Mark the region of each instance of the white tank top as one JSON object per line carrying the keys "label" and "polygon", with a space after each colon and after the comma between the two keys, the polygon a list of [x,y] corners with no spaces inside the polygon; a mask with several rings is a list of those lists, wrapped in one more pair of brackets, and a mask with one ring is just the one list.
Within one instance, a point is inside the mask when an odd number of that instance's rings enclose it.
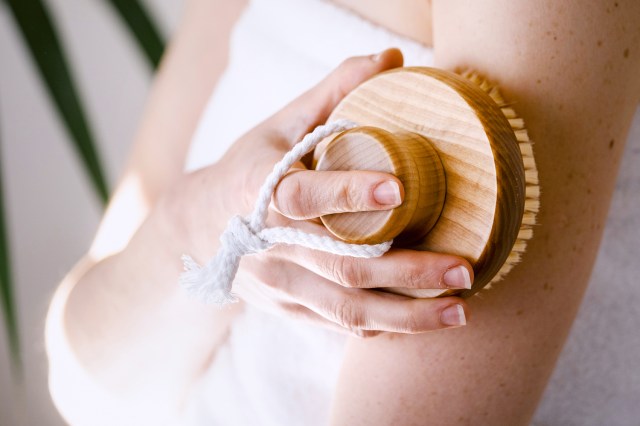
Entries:
{"label": "white tank top", "polygon": [[[216,162],[236,139],[321,79],[348,56],[376,53],[389,47],[401,47],[407,65],[432,65],[432,49],[393,34],[327,2],[316,0],[253,0],[243,14],[232,35],[229,64],[210,99],[193,140],[186,169],[192,170]],[[640,201],[631,192],[640,188],[640,173],[630,165],[640,163],[640,115],[636,114],[604,241],[591,285],[573,331],[535,418],[535,424],[612,425],[611,419],[638,412],[637,403],[640,399],[640,373],[635,364],[640,356],[640,286],[635,285],[630,247],[638,248]],[[330,404],[342,359],[346,339],[343,335],[308,324],[274,316],[248,305],[233,324],[228,338],[218,351],[214,361],[192,395],[185,425],[327,425]],[[620,293],[625,295],[626,303],[621,306]]]}

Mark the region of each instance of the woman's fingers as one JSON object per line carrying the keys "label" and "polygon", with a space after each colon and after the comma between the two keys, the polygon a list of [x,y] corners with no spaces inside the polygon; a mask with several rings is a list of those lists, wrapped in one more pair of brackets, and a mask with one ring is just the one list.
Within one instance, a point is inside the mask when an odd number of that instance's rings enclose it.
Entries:
{"label": "woman's fingers", "polygon": [[303,305],[296,303],[285,303],[287,302],[281,304],[281,310],[291,317],[300,320],[315,324],[335,331],[341,333],[355,337],[364,338],[374,337],[380,334],[382,331],[372,330],[367,330],[351,328],[346,328],[328,319]]}
{"label": "woman's fingers", "polygon": [[[472,267],[465,259],[454,255],[404,249],[392,249],[381,257],[365,259],[331,254],[298,246],[275,246],[269,251],[270,255],[286,262],[292,262],[329,280],[348,288],[371,288],[394,287],[422,289],[470,289],[473,282],[474,276]],[[280,216],[284,220],[273,225],[278,226],[295,226],[308,233],[328,236],[328,231],[322,225],[308,221],[291,221]]]}
{"label": "woman's fingers", "polygon": [[[342,286],[350,288],[372,288],[393,287],[419,289],[470,289],[473,281],[473,269],[465,259],[452,255],[403,249],[393,249],[381,257],[368,259],[334,255],[297,246],[273,247],[272,254],[286,261],[290,261]],[[302,226],[307,232],[314,233],[325,232],[321,225],[307,223]]]}
{"label": "woman's fingers", "polygon": [[465,325],[467,317],[465,301],[456,297],[449,297],[429,299],[417,299],[374,290],[347,288],[338,285],[297,265],[287,263],[277,259],[262,258],[249,259],[247,266],[250,271],[236,290],[244,300],[257,305],[271,312],[279,312],[332,328],[336,325],[359,337],[369,337],[380,331],[404,333],[419,333],[439,329]]}
{"label": "woman's fingers", "polygon": [[288,105],[269,120],[282,134],[284,139],[288,140],[291,145],[295,144],[305,134],[319,124],[324,123],[337,104],[351,91],[360,84],[374,75],[386,70],[402,66],[403,62],[402,53],[397,49],[388,49],[376,55],[353,57],[346,60],[322,81]]}
{"label": "woman's fingers", "polygon": [[243,183],[243,191],[253,196],[258,190],[275,163],[282,159],[283,155],[306,134],[316,126],[325,122],[339,101],[352,90],[366,80],[376,74],[389,69],[402,66],[403,60],[401,52],[397,49],[389,49],[376,55],[353,57],[346,60],[322,81],[246,134],[239,140],[244,142],[235,144],[226,154],[227,158],[255,159],[254,166],[247,170]]}
{"label": "woman's fingers", "polygon": [[[465,302],[458,298],[416,299],[367,289],[378,287],[433,288],[470,288],[473,275],[471,268],[465,260],[452,256],[406,250],[394,250],[379,259],[362,259],[337,256],[298,247],[278,247],[243,264],[257,279],[258,283],[240,290],[244,300],[271,301],[262,305],[299,316],[325,320],[361,334],[371,331],[415,333],[466,324]],[[249,188],[257,188],[264,178],[260,164],[270,165],[312,128],[325,121],[340,100],[363,81],[382,71],[402,65],[402,56],[399,51],[391,49],[375,57],[360,57],[347,60],[323,81],[248,134],[247,140],[269,140],[269,144],[258,145],[266,151],[255,157],[261,160],[245,180]],[[290,173],[279,185],[274,195],[274,205],[285,217],[278,214],[276,222],[312,218],[332,213],[390,209],[400,204],[403,198],[403,187],[392,175],[374,172],[314,172],[301,170]],[[326,229],[312,223],[301,221],[296,225],[311,232],[326,234]],[[238,148],[241,154],[248,149],[256,156],[256,144],[247,144]],[[261,177],[254,186],[255,176]]]}
{"label": "woman's fingers", "polygon": [[400,205],[404,196],[403,184],[394,176],[386,173],[367,171],[321,171],[293,170],[284,177],[278,185],[273,195],[273,206],[282,214],[292,219],[300,220],[314,218],[324,215],[334,213],[385,210],[391,209]]}
{"label": "woman's fingers", "polygon": [[330,321],[348,330],[372,330],[412,334],[465,325],[467,320],[466,305],[462,299],[454,297],[427,299],[415,299],[374,290],[351,289],[338,286],[318,276],[312,276],[303,283],[289,283],[287,292],[300,303]]}
{"label": "woman's fingers", "polygon": [[[379,331],[371,330],[347,329],[319,314],[300,303],[295,287],[305,285],[311,281],[323,280],[322,278],[301,267],[272,258],[256,256],[243,259],[243,267],[239,271],[241,285],[235,286],[235,292],[245,301],[255,306],[259,306],[261,310],[276,315],[282,315],[314,324],[330,329],[357,337],[372,337],[380,333]],[[336,285],[325,281],[332,286]]]}

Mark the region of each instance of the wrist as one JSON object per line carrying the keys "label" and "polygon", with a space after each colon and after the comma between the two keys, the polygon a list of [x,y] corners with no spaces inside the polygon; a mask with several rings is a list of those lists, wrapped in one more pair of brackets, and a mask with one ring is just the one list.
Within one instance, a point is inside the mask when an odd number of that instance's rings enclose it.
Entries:
{"label": "wrist", "polygon": [[219,245],[219,237],[224,230],[229,219],[234,214],[233,207],[229,200],[229,194],[224,189],[225,182],[220,177],[214,165],[182,176],[160,199],[154,210],[154,214],[157,224],[156,228],[174,245],[198,261],[204,261],[214,255]]}

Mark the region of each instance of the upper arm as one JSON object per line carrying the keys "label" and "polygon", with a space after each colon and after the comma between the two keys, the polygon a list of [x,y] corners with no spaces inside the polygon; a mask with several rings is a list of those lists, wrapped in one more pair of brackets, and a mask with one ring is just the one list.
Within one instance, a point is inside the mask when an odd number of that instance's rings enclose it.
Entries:
{"label": "upper arm", "polygon": [[526,424],[532,416],[577,311],[591,271],[603,229],[626,135],[640,96],[640,5],[636,1],[551,2],[504,1],[477,2],[459,1],[435,1],[433,14],[436,66],[449,69],[470,67],[498,82],[518,113],[524,118],[534,147],[541,185],[541,209],[534,235],[522,260],[503,281],[469,300],[471,319],[466,327],[417,335],[384,335],[370,340],[350,340],[334,403],[333,423],[423,424],[425,417],[432,424]]}

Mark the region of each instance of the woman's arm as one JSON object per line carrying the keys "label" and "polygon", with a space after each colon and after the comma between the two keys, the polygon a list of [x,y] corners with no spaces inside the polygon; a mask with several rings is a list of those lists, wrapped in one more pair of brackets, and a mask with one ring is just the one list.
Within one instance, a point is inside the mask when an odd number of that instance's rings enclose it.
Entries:
{"label": "woman's arm", "polygon": [[521,264],[502,282],[468,301],[473,315],[467,327],[419,335],[386,334],[372,339],[350,341],[335,397],[333,424],[418,424],[445,425],[464,424],[505,425],[528,424],[560,352],[585,290],[601,236],[628,128],[640,96],[640,3],[631,0],[579,2],[535,1],[499,1],[435,1],[433,14],[436,65],[448,69],[471,67],[497,81],[527,124],[538,164],[542,194],[538,223]]}
{"label": "woman's arm", "polygon": [[[183,337],[173,345],[187,347],[197,341],[197,336],[180,329],[193,322],[216,321],[217,327],[211,327],[206,343],[212,347],[220,336],[231,311],[212,314],[210,310],[194,309],[179,299],[171,305],[171,312],[159,317],[150,308],[167,289],[149,290],[145,301],[135,300],[130,290],[109,288],[108,281],[117,280],[123,267],[114,254],[122,253],[163,193],[182,176],[187,149],[200,114],[218,78],[226,65],[230,32],[245,2],[241,2],[191,0],[186,2],[184,15],[160,67],[128,162],[89,252],[67,276],[56,293],[47,318],[46,340],[50,367],[50,389],[56,406],[71,424],[147,424],[149,412],[156,415],[157,424],[170,423],[169,413],[174,412],[180,398],[211,352],[210,347],[191,353],[192,362],[185,365],[175,362],[181,353],[163,340],[161,334]],[[113,329],[128,330],[132,336],[138,329],[135,316],[157,322],[147,330],[157,330],[157,336],[150,336],[142,346],[130,345],[131,353],[125,353],[127,333],[114,334]],[[150,244],[163,248],[164,233],[147,233]],[[129,303],[137,303],[133,319],[125,309]],[[134,282],[138,277],[128,273],[126,283]],[[159,369],[169,372],[165,377],[154,374]],[[136,268],[145,268],[141,259]],[[156,251],[157,261],[164,256]],[[160,274],[163,268],[153,268]],[[118,262],[117,270],[111,267]],[[137,405],[138,411],[130,409]]]}
{"label": "woman's arm", "polygon": [[[325,120],[345,94],[376,73],[402,65],[402,55],[395,49],[379,54],[348,59],[319,84],[240,138],[219,162],[189,174],[175,177],[121,251],[97,261],[88,261],[70,274],[53,304],[49,320],[48,339],[53,393],[57,404],[73,424],[175,424],[190,390],[209,363],[233,313],[189,299],[177,284],[181,267],[180,256],[186,252],[202,263],[218,250],[218,239],[233,214],[249,214],[261,184],[274,165],[308,131]],[[385,331],[420,332],[459,325],[464,319],[464,301],[457,297],[423,300],[365,290],[381,275],[401,288],[470,288],[469,274],[460,273],[460,268],[470,269],[468,262],[455,256],[395,250],[364,265],[362,259],[348,258],[299,247],[283,245],[243,259],[244,278],[233,287],[244,300],[267,309],[361,335]],[[273,200],[278,210],[269,211],[267,225],[293,226],[314,234],[329,235],[328,231],[316,222],[300,220],[318,217],[329,212],[387,210],[402,200],[401,185],[393,175],[369,171],[343,171],[323,172],[300,170],[286,175],[278,185]],[[396,196],[376,189],[392,180],[398,184]],[[410,264],[418,267],[409,269],[388,267]],[[354,313],[367,311],[355,321]]]}
{"label": "woman's arm", "polygon": [[179,27],[169,46],[154,80],[153,85],[128,161],[108,207],[90,251],[93,260],[99,260],[122,249],[162,194],[182,175],[189,145],[202,111],[215,85],[226,66],[231,30],[247,1],[226,2],[221,0],[187,0]]}

